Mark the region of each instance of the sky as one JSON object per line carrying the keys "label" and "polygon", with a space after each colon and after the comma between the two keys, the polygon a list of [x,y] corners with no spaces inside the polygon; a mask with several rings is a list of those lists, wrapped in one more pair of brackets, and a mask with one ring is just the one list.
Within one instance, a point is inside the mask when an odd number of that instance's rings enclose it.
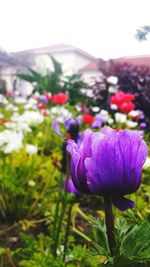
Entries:
{"label": "sky", "polygon": [[105,59],[125,56],[150,54],[150,38],[145,42],[138,42],[134,37],[137,28],[146,25],[150,25],[150,0],[0,0],[0,47],[8,51],[17,51],[59,44],[67,44],[76,46],[99,58],[103,58]]}

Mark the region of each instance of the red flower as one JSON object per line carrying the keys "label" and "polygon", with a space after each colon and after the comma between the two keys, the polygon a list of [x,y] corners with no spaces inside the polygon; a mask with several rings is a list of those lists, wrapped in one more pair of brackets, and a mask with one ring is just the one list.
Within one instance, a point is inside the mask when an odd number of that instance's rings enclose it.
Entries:
{"label": "red flower", "polygon": [[44,103],[40,103],[38,106],[39,109],[45,109],[47,106],[48,105]]}
{"label": "red flower", "polygon": [[110,103],[113,104],[117,105],[118,109],[123,112],[129,112],[135,109],[135,106],[133,102],[131,101],[135,100],[135,96],[132,94],[127,94],[123,92],[119,91],[121,92],[119,92],[115,95],[111,97]]}
{"label": "red flower", "polygon": [[71,139],[71,134],[69,133],[68,132],[66,137],[67,141]]}
{"label": "red flower", "polygon": [[52,94],[48,92],[46,92],[45,95],[48,101],[49,100],[50,101],[52,97]]}
{"label": "red flower", "polygon": [[63,93],[59,93],[54,95],[51,97],[51,102],[55,104],[65,104],[66,103],[68,99],[68,95],[67,95]]}
{"label": "red flower", "polygon": [[2,123],[3,124],[8,122],[8,120],[6,119],[0,119],[0,123]]}
{"label": "red flower", "polygon": [[135,107],[134,103],[130,102],[128,102],[124,103],[126,102],[123,103],[120,105],[118,107],[121,112],[127,113],[135,109]]}
{"label": "red flower", "polygon": [[119,92],[113,96],[111,98],[111,104],[116,104],[117,106],[125,102],[130,102],[134,100],[135,98],[136,97],[132,94],[127,94],[121,91]]}
{"label": "red flower", "polygon": [[48,116],[49,114],[48,110],[46,109],[44,109],[42,113],[44,116]]}
{"label": "red flower", "polygon": [[91,124],[93,123],[95,119],[94,118],[94,117],[88,114],[84,114],[82,117],[82,120],[84,123]]}

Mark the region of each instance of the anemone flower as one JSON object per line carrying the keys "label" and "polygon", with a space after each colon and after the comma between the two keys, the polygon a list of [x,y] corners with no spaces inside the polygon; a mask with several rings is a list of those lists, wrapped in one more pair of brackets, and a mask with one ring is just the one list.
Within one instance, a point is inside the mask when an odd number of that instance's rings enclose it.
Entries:
{"label": "anemone flower", "polygon": [[85,131],[82,143],[78,147],[73,140],[68,141],[67,149],[71,156],[71,173],[74,184],[79,191],[86,193],[91,193],[103,196],[107,196],[111,197],[114,205],[122,211],[134,207],[134,202],[124,197],[124,195],[134,193],[139,187],[141,183],[142,167],[145,161],[147,154],[147,149],[146,144],[144,141],[136,131],[126,130],[121,130],[117,132],[106,125],[100,133],[93,133],[89,130]]}

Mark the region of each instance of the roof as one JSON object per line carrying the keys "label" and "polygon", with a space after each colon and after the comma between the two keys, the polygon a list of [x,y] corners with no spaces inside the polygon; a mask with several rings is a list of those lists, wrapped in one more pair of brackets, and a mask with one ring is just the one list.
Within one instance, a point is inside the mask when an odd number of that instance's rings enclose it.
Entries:
{"label": "roof", "polygon": [[58,45],[53,45],[45,47],[31,49],[17,52],[12,53],[15,54],[38,54],[49,53],[66,52],[70,51],[75,52],[76,52],[83,55],[84,56],[89,58],[94,61],[95,61],[99,60],[94,56],[90,54],[87,52],[86,52],[79,48],[71,45],[61,44],[56,44]]}
{"label": "roof", "polygon": [[79,70],[81,72],[86,72],[95,71],[99,71],[100,67],[100,62],[96,61],[98,62],[92,62],[88,64]]}
{"label": "roof", "polygon": [[129,63],[135,65],[143,65],[150,66],[150,55],[140,55],[142,56],[138,56],[122,57],[111,60],[117,63]]}

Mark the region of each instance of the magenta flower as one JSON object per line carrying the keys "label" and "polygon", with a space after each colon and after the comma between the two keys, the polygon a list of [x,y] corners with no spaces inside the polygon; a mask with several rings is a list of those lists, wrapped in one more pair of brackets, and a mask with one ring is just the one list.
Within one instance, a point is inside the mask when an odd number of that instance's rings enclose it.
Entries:
{"label": "magenta flower", "polygon": [[134,206],[134,202],[125,198],[124,195],[134,193],[139,187],[141,183],[142,171],[142,167],[145,161],[148,152],[147,149],[146,144],[139,135],[138,133],[130,130],[122,130],[118,132],[106,126],[103,129],[101,133],[86,132],[82,143],[79,148],[75,145],[73,141],[70,141],[68,145],[68,150],[71,155],[71,172],[73,181],[78,190],[84,192],[84,190],[98,195],[111,197],[115,206],[121,210],[125,210]]}

